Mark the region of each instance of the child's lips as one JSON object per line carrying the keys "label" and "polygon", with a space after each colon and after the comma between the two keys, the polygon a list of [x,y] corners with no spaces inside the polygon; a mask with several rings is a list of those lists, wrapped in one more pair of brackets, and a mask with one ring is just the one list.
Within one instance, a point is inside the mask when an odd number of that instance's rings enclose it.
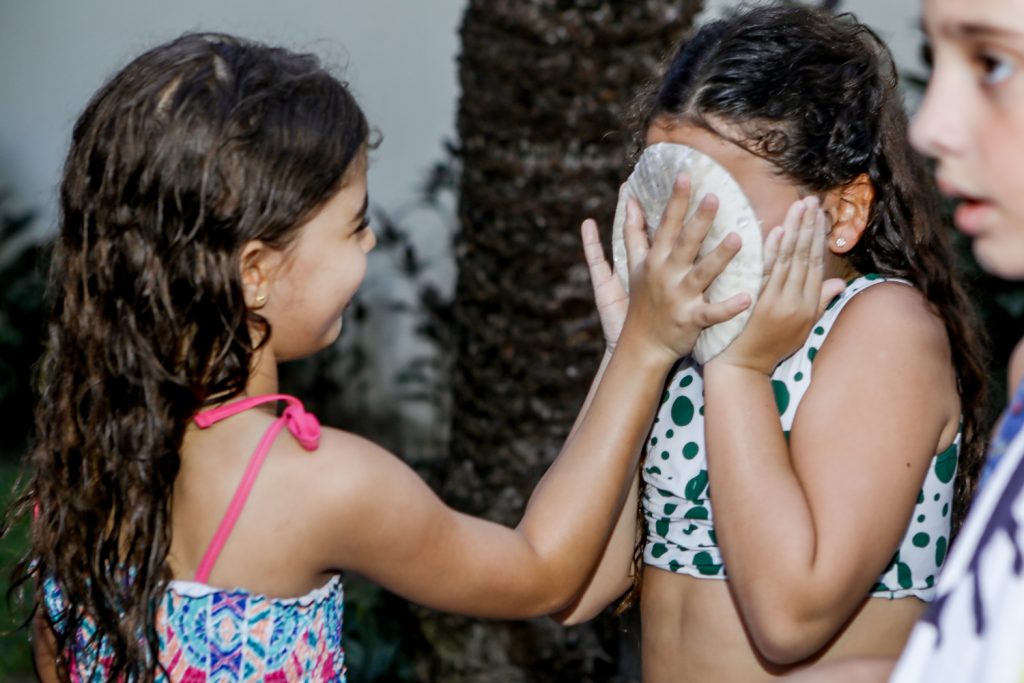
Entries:
{"label": "child's lips", "polygon": [[986,201],[970,199],[962,199],[954,214],[954,221],[959,231],[972,236],[981,233],[984,229],[993,211],[992,205]]}
{"label": "child's lips", "polygon": [[954,215],[954,222],[959,230],[968,235],[977,235],[984,229],[994,209],[990,201],[972,195],[945,179],[940,177],[938,183],[940,191],[947,196],[959,202]]}

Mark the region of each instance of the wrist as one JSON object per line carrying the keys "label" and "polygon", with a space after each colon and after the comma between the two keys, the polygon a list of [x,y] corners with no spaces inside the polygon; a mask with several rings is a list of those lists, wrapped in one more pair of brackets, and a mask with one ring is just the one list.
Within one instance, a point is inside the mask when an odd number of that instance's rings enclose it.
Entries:
{"label": "wrist", "polygon": [[767,363],[756,361],[752,359],[744,359],[732,358],[724,353],[705,364],[704,369],[705,375],[728,375],[734,378],[745,377],[770,379],[775,367],[774,364],[769,368]]}
{"label": "wrist", "polygon": [[665,372],[679,360],[680,356],[665,346],[646,335],[629,333],[624,329],[614,347],[609,349],[609,354],[613,351],[616,358],[639,364],[654,371]]}

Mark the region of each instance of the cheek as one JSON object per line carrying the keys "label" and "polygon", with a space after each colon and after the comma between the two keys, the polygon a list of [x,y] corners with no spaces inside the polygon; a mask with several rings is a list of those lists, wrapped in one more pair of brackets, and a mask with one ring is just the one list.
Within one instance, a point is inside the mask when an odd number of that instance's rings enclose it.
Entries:
{"label": "cheek", "polygon": [[972,249],[977,260],[986,271],[1007,280],[1024,280],[1024,227],[1018,222],[1007,216],[999,225],[992,227],[988,233],[973,239]]}
{"label": "cheek", "polygon": [[762,225],[762,231],[765,235],[775,227],[783,225],[786,215],[793,203],[801,198],[795,191],[791,190],[789,192],[783,191],[772,193],[762,193],[761,196],[751,197],[751,203]]}
{"label": "cheek", "polygon": [[[994,184],[993,190],[1001,190],[1005,195],[1002,199],[1015,206],[1017,214],[1024,214],[1024,175],[1020,171],[1020,161],[1024,156],[1024,107],[1018,107],[1008,116],[989,117],[989,125],[980,125],[976,130],[981,166],[991,170],[987,175],[986,181]],[[978,187],[978,192],[984,194],[986,187]]]}

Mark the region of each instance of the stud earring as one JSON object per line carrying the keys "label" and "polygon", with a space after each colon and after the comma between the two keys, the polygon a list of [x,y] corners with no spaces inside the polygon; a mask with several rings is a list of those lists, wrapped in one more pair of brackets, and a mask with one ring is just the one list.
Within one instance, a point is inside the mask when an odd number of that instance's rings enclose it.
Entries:
{"label": "stud earring", "polygon": [[267,300],[267,294],[261,293],[255,297],[254,302],[255,308],[261,308],[266,304]]}
{"label": "stud earring", "polygon": [[847,244],[847,240],[844,238],[840,237],[835,240],[835,244],[837,248],[844,248]]}

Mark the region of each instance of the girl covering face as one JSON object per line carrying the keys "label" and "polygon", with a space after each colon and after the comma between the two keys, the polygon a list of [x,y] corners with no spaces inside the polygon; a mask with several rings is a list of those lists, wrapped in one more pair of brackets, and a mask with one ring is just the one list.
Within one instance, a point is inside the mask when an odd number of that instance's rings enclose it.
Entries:
{"label": "girl covering face", "polygon": [[[921,160],[911,151],[891,57],[875,36],[849,16],[838,18],[811,9],[762,7],[705,26],[679,48],[645,110],[643,140],[684,144],[710,155],[737,179],[773,242],[782,224],[784,245],[795,223],[818,214],[825,277],[844,280],[846,286],[815,323],[804,327],[790,323],[791,310],[778,305],[771,274],[744,332],[722,354],[703,366],[688,358],[677,365],[647,443],[640,488],[642,608],[644,681],[653,683],[683,680],[761,681],[813,660],[897,653],[935,590],[935,581],[979,465],[981,376],[978,343],[970,327],[970,307],[950,273],[951,257]],[[634,537],[628,520],[621,522],[590,587],[564,618],[572,621],[592,614],[626,588]]]}

